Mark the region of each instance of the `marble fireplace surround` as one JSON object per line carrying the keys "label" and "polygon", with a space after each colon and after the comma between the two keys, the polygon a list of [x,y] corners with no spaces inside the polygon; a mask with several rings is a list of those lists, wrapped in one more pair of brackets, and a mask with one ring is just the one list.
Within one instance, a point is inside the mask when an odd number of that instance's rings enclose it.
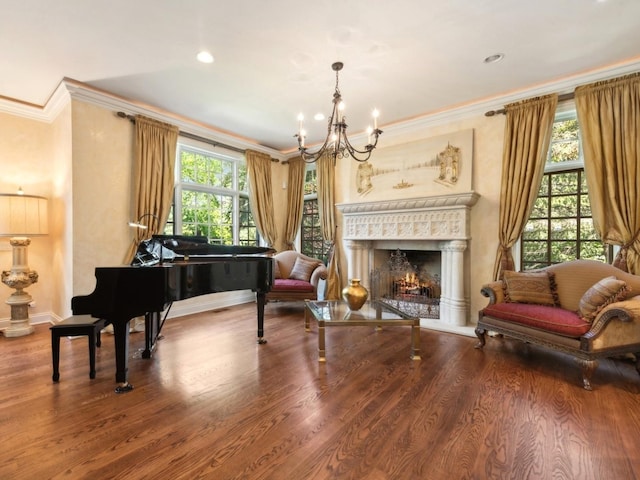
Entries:
{"label": "marble fireplace surround", "polygon": [[474,336],[473,326],[469,324],[469,294],[470,262],[466,253],[468,242],[470,238],[470,221],[471,207],[477,202],[479,194],[472,192],[394,200],[337,204],[343,216],[343,239],[348,268],[348,278],[360,278],[365,286],[369,288],[369,273],[374,267],[374,250],[420,250],[441,252],[441,287],[440,320],[421,319],[422,327]]}

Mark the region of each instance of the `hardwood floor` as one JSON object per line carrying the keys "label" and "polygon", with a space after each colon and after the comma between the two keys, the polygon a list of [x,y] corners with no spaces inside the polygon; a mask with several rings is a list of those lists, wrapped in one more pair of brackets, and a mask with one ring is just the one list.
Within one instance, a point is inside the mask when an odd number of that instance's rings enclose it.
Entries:
{"label": "hardwood floor", "polygon": [[[90,381],[86,337],[61,340],[60,384],[52,383],[50,335],[46,325],[37,326],[35,335],[19,338],[0,338],[0,389],[0,479],[297,479],[430,479],[640,479],[640,379],[631,361],[603,360],[593,379],[594,392],[582,390],[579,366],[568,357],[505,339],[489,338],[484,351],[474,350],[474,338],[422,330],[422,361],[410,361],[410,327],[391,327],[378,332],[363,326],[327,329],[327,364],[317,362],[317,330],[305,334],[300,304],[270,304],[266,305],[266,345],[256,345],[255,304],[169,320],[153,359],[130,358],[129,375],[134,391],[116,396],[112,337],[105,335],[97,357],[97,378]],[[140,333],[131,335],[131,356],[145,345]]]}

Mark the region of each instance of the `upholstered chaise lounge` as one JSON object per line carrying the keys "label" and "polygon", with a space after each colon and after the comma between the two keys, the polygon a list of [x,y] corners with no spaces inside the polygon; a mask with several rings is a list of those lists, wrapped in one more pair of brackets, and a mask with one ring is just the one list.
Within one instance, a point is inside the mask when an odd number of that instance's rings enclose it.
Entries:
{"label": "upholstered chaise lounge", "polygon": [[267,301],[280,300],[278,301],[314,300],[318,299],[318,291],[320,284],[320,280],[327,280],[327,270],[322,261],[307,256],[295,251],[283,251],[274,255],[275,263],[275,280],[271,290],[267,295]]}
{"label": "upholstered chaise lounge", "polygon": [[591,377],[598,364],[598,359],[626,354],[634,354],[636,358],[636,368],[640,374],[640,276],[633,275],[601,262],[586,260],[577,260],[547,267],[533,272],[504,272],[504,280],[485,284],[481,291],[490,301],[489,305],[480,311],[476,332],[480,341],[475,348],[484,348],[486,332],[491,331],[572,355],[578,360],[582,368],[584,389],[591,390]]}

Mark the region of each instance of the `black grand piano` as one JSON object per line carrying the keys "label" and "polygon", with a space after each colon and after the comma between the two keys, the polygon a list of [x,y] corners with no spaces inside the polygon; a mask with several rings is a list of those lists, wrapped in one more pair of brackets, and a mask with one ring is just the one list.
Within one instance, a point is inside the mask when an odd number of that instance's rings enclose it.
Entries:
{"label": "black grand piano", "polygon": [[121,384],[116,389],[117,394],[133,389],[128,380],[129,321],[136,317],[145,315],[145,348],[142,357],[149,358],[162,328],[161,312],[165,311],[176,301],[216,292],[240,290],[251,290],[256,292],[257,308],[257,331],[258,343],[266,343],[264,336],[264,309],[266,296],[273,284],[273,259],[266,254],[272,249],[260,247],[228,246],[208,244],[206,237],[154,235],[138,252],[132,266],[96,267],[95,274],[97,281],[94,291],[90,295],[72,297],[71,307],[74,315],[89,314],[97,318],[103,318],[113,325],[114,333],[116,364],[116,381]]}

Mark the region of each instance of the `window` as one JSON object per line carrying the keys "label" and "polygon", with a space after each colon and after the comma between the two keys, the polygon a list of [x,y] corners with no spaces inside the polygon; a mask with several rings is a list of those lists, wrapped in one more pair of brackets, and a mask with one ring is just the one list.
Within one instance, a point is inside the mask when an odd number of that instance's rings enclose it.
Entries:
{"label": "window", "polygon": [[580,131],[575,112],[558,115],[554,123],[548,158],[535,205],[521,237],[521,269],[525,270],[538,268],[575,259],[590,259],[608,262],[609,252],[599,239],[594,229],[580,144]]}
{"label": "window", "polygon": [[175,234],[207,236],[208,243],[226,245],[259,245],[259,240],[257,230],[249,206],[246,163],[240,155],[215,153],[205,149],[178,143],[177,178],[174,207],[169,218]]}
{"label": "window", "polygon": [[301,242],[301,252],[309,257],[320,259],[327,265],[328,260],[328,256],[331,244],[323,240],[317,195],[317,172],[314,165],[307,165],[304,188],[304,200],[300,234]]}

